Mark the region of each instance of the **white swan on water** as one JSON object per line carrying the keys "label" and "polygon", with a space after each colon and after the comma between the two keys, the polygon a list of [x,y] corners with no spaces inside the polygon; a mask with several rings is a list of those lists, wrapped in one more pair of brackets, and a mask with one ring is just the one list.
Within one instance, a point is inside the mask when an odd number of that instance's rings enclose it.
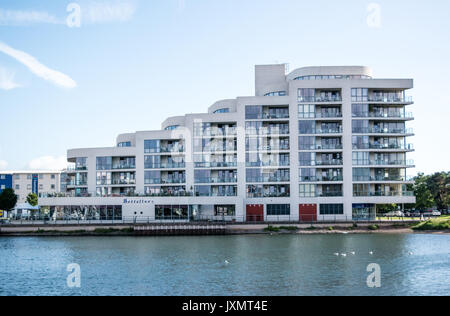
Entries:
{"label": "white swan on water", "polygon": [[372,251],[370,251],[369,254],[372,255],[375,253]]}

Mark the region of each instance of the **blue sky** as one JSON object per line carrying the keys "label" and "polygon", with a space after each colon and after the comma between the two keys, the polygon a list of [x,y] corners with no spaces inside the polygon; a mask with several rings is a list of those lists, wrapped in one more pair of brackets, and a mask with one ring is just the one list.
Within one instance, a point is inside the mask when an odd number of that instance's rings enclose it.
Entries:
{"label": "blue sky", "polygon": [[[375,77],[415,78],[415,89],[410,93],[417,104],[408,109],[413,112],[417,120],[410,124],[418,135],[412,140],[417,151],[409,157],[415,160],[417,171],[430,172],[449,170],[448,124],[450,99],[448,88],[450,64],[449,20],[450,4],[449,0],[423,1],[357,1],[225,0],[128,0],[70,1],[38,0],[19,1],[1,0],[0,6],[0,169],[46,168],[60,164],[68,148],[113,146],[118,133],[159,129],[162,121],[169,116],[205,112],[210,105],[220,99],[254,94],[254,64],[289,63],[291,68],[315,65],[367,65],[373,67]],[[65,10],[72,1],[81,7],[81,27],[70,28],[64,23],[69,13]],[[1,45],[26,53],[28,59],[33,58],[40,64],[27,65],[1,50]],[[381,26],[375,27],[367,23],[368,5],[373,2],[379,5]]]}

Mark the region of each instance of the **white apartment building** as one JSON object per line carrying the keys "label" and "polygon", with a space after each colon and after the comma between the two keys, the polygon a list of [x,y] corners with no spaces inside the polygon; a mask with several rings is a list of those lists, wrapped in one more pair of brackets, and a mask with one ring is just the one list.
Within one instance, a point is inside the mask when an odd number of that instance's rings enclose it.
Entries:
{"label": "white apartment building", "polygon": [[38,194],[44,192],[53,194],[59,192],[60,192],[60,172],[56,171],[2,171],[0,174],[0,182],[3,177],[8,176],[11,180],[1,186],[0,191],[7,188],[14,189],[15,193],[18,197],[18,204],[22,204],[26,203],[27,196],[31,193]]}
{"label": "white apartment building", "polygon": [[406,124],[414,118],[406,109],[413,103],[406,92],[413,87],[413,79],[376,79],[369,68],[357,66],[299,68],[287,74],[283,64],[255,66],[255,96],[218,101],[204,114],[192,114],[166,119],[160,131],[146,131],[119,135],[115,147],[68,150],[68,161],[75,166],[67,172],[69,180],[66,197],[56,197],[51,194],[42,194],[41,205],[45,205],[45,211],[62,217],[104,219],[128,219],[149,221],[223,219],[233,221],[288,221],[366,220],[375,218],[377,205],[394,203],[401,205],[415,203],[415,198],[411,192],[407,192],[407,170],[414,167],[414,163],[407,159],[407,154],[415,149],[407,141],[413,134]]}

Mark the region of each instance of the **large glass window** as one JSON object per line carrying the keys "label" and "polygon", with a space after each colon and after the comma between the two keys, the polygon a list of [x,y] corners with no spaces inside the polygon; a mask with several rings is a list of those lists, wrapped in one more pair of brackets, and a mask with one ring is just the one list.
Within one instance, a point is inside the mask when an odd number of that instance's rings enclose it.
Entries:
{"label": "large glass window", "polygon": [[145,153],[160,153],[161,144],[160,140],[145,140],[144,143],[144,149]]}
{"label": "large glass window", "polygon": [[300,136],[299,139],[299,150],[315,150],[316,148],[316,137],[314,136]]}
{"label": "large glass window", "polygon": [[320,215],[343,215],[344,213],[344,209],[343,204],[321,204],[320,207]]}
{"label": "large glass window", "polygon": [[299,118],[315,118],[315,105],[301,104],[299,105],[298,106],[298,112]]}
{"label": "large glass window", "polygon": [[112,157],[97,157],[96,160],[97,166],[97,170],[111,170],[112,168]]}
{"label": "large glass window", "polygon": [[262,106],[246,106],[245,110],[246,112],[246,118],[247,120],[254,119],[261,119],[262,117]]}
{"label": "large glass window", "polygon": [[352,104],[352,116],[355,117],[368,117],[369,115],[369,108],[368,104]]}
{"label": "large glass window", "polygon": [[366,88],[353,88],[351,92],[352,96],[352,102],[367,102],[368,100],[368,89]]}
{"label": "large glass window", "polygon": [[369,156],[370,156],[369,152],[353,152],[353,165],[362,166],[369,165],[370,163],[370,161]]}
{"label": "large glass window", "polygon": [[370,168],[353,168],[353,181],[369,181],[370,179]]}
{"label": "large glass window", "polygon": [[369,131],[369,121],[367,120],[353,120],[352,123],[352,132],[355,133],[368,133]]}
{"label": "large glass window", "polygon": [[316,185],[308,184],[300,184],[299,187],[299,197],[316,197]]}
{"label": "large glass window", "polygon": [[316,162],[316,154],[312,152],[300,152],[299,155],[299,162],[300,166],[314,166]]}
{"label": "large glass window", "polygon": [[315,100],[315,89],[298,89],[298,101],[301,102],[314,102]]}
{"label": "large glass window", "polygon": [[270,216],[283,216],[290,215],[290,205],[288,204],[268,204],[267,207],[267,215]]}
{"label": "large glass window", "polygon": [[315,134],[315,126],[316,122],[311,120],[305,121],[307,120],[302,120],[304,121],[299,121],[299,134]]}
{"label": "large glass window", "polygon": [[161,157],[159,156],[145,156],[144,159],[144,165],[145,169],[152,169],[161,168]]}
{"label": "large glass window", "polygon": [[161,172],[159,171],[145,171],[144,174],[144,178],[145,184],[160,184],[161,182]]}

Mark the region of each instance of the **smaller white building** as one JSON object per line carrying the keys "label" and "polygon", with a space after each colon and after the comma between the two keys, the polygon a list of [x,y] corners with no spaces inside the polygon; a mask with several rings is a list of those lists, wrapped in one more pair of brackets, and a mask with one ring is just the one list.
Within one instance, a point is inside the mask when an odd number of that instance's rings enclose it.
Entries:
{"label": "smaller white building", "polygon": [[59,193],[61,190],[60,180],[61,178],[61,171],[1,171],[0,175],[12,175],[12,182],[8,184],[5,188],[9,188],[13,189],[18,197],[17,205],[26,203],[27,196],[31,193],[36,193],[38,196],[40,192],[44,192]]}

